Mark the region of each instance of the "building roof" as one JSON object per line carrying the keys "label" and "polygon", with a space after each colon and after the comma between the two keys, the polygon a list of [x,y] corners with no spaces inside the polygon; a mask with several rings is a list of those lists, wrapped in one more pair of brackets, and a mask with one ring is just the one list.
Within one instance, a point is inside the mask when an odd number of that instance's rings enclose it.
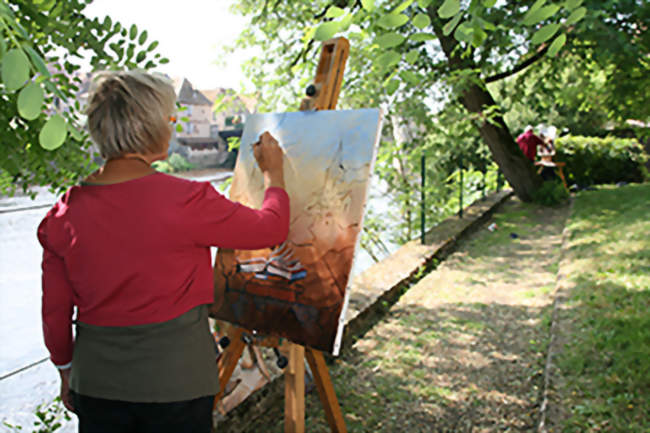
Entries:
{"label": "building roof", "polygon": [[200,91],[214,104],[217,99],[225,95],[224,102],[232,102],[234,107],[242,108],[250,113],[254,113],[257,105],[257,100],[253,97],[242,95],[237,95],[233,89],[225,88],[214,88]]}
{"label": "building roof", "polygon": [[212,101],[205,96],[202,92],[194,88],[187,78],[176,78],[172,80],[177,97],[177,101],[182,104],[191,105],[205,105],[212,106]]}

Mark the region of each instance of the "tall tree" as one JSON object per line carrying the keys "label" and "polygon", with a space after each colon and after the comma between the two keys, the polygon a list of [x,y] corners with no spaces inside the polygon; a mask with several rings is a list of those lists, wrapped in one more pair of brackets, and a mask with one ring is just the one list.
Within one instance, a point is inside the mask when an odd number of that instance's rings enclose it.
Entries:
{"label": "tall tree", "polygon": [[88,135],[83,126],[83,108],[78,101],[82,79],[78,74],[82,58],[94,69],[151,68],[168,61],[155,52],[158,42],[148,40],[147,30],[140,31],[135,24],[127,28],[107,17],[102,21],[84,16],[84,10],[91,0],[1,0],[0,5],[0,65],[1,69],[0,96],[0,194],[12,194],[18,186],[28,192],[33,185],[47,185],[58,190],[73,183],[93,169]]}
{"label": "tall tree", "polygon": [[[432,115],[444,104],[461,104],[490,150],[491,154],[520,198],[530,200],[540,181],[519,149],[505,120],[503,106],[493,96],[487,85],[518,75],[525,75],[528,69],[549,64],[554,73],[567,64],[559,60],[571,55],[573,59],[597,62],[608,72],[606,85],[626,91],[632,102],[639,99],[637,90],[648,84],[650,68],[647,61],[648,43],[646,32],[649,5],[641,0],[598,1],[494,0],[417,0],[295,1],[289,2],[240,0],[233,9],[251,17],[251,26],[243,32],[238,42],[238,47],[259,46],[265,55],[253,58],[247,67],[267,103],[279,102],[287,106],[308,80],[317,42],[340,34],[348,37],[353,44],[344,89],[343,102],[351,105],[382,104],[388,109],[409,98],[421,98],[433,107]],[[628,103],[626,110],[618,110],[622,118],[636,112],[643,119],[648,110],[640,102]],[[632,85],[608,80],[622,75],[633,77]],[[293,92],[281,91],[289,78],[293,78]],[[621,92],[609,92],[610,96],[621,96]],[[600,45],[604,37],[611,42]],[[528,81],[534,89],[537,83]]]}

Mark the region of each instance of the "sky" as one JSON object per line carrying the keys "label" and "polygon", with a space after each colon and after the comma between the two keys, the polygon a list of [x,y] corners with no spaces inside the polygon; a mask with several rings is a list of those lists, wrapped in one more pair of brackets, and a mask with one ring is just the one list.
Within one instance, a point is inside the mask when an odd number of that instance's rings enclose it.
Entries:
{"label": "sky", "polygon": [[232,0],[184,0],[180,1],[142,0],[96,0],[85,8],[85,14],[90,17],[99,17],[101,21],[107,15],[127,27],[136,24],[140,32],[146,29],[148,33],[147,43],[156,40],[160,41],[157,51],[170,60],[169,64],[162,65],[158,70],[174,77],[179,76],[186,77],[197,89],[208,89],[219,87],[241,88],[240,83],[250,84],[241,73],[240,65],[249,53],[235,53],[229,56],[225,65],[218,65],[217,61],[222,51],[221,47],[232,43],[247,23],[247,19],[227,11]]}

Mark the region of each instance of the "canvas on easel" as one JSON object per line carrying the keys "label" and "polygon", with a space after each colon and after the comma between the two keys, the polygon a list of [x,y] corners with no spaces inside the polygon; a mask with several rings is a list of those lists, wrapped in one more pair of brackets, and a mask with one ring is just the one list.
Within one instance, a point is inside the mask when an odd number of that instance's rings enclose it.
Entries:
{"label": "canvas on easel", "polygon": [[230,192],[230,199],[260,209],[264,194],[263,176],[253,157],[252,145],[264,131],[269,131],[279,142],[285,154],[284,173],[286,188],[291,200],[291,223],[287,241],[272,248],[252,251],[219,250],[215,264],[215,302],[211,310],[213,317],[268,335],[283,337],[295,343],[336,354],[339,348],[349,275],[362,226],[368,188],[381,126],[382,116],[378,109],[335,110],[266,114],[254,114],[245,124]]}

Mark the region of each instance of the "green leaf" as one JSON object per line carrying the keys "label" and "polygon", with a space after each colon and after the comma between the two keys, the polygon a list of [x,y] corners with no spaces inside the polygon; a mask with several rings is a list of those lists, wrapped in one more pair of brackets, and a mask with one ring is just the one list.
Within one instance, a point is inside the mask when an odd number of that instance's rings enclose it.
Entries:
{"label": "green leaf", "polygon": [[32,82],[26,86],[19,92],[17,100],[17,106],[20,116],[27,120],[32,120],[38,117],[41,112],[41,110],[44,100],[44,92],[40,84]]}
{"label": "green leaf", "polygon": [[183,128],[181,124],[177,124],[176,127],[176,132],[183,132]]}
{"label": "green leaf", "polygon": [[560,27],[560,24],[555,23],[549,24],[536,31],[531,40],[531,43],[535,44],[539,44],[544,42],[548,40],[554,36]]}
{"label": "green leaf", "polygon": [[524,20],[526,15],[534,13],[536,11],[542,7],[546,2],[546,0],[537,0],[529,9],[524,17]]}
{"label": "green leaf", "polygon": [[583,19],[587,12],[587,10],[585,7],[581,7],[573,11],[567,19],[565,24],[569,26],[574,24]]}
{"label": "green leaf", "polygon": [[132,41],[133,40],[136,38],[138,31],[136,24],[133,24],[130,29],[129,33],[129,37]]}
{"label": "green leaf", "polygon": [[428,15],[420,13],[413,18],[412,22],[414,26],[421,30],[425,28],[429,25],[431,21]]}
{"label": "green leaf", "polygon": [[486,31],[492,31],[496,30],[496,26],[490,22],[483,19],[479,17],[475,17],[475,19],[479,24],[482,29]]}
{"label": "green leaf", "polygon": [[169,59],[167,58],[161,58],[158,63],[162,65],[162,64],[166,64],[169,63]]}
{"label": "green leaf", "polygon": [[5,41],[3,37],[0,37],[0,59],[3,57],[6,51],[6,45]]}
{"label": "green leaf", "polygon": [[309,42],[313,38],[316,31],[316,27],[315,26],[311,26],[306,29],[306,30],[301,39],[305,44]]}
{"label": "green leaf", "polygon": [[15,18],[15,16],[12,11],[5,2],[0,2],[0,16],[4,16],[11,20]]}
{"label": "green leaf", "polygon": [[401,26],[407,23],[409,19],[406,15],[402,14],[386,14],[381,17],[378,21],[378,25],[384,28],[389,29],[396,28]]}
{"label": "green leaf", "polygon": [[23,51],[15,48],[6,53],[2,60],[1,76],[7,90],[11,92],[21,88],[29,78],[29,72],[30,66],[29,61]]}
{"label": "green leaf", "polygon": [[23,47],[29,56],[33,65],[35,66],[37,71],[42,75],[49,78],[51,75],[43,59],[33,48],[28,45],[24,45]]}
{"label": "green leaf", "polygon": [[130,43],[127,48],[126,55],[129,62],[134,55],[135,53],[135,45],[132,43]]}
{"label": "green leaf", "polygon": [[443,28],[443,33],[446,37],[447,36],[454,30],[460,21],[462,17],[463,13],[458,13],[453,19],[447,22]]}
{"label": "green leaf", "polygon": [[112,21],[111,17],[107,15],[104,19],[104,20],[102,25],[104,29],[109,30],[112,26]]}
{"label": "green leaf", "polygon": [[427,33],[420,32],[422,33],[416,33],[409,36],[409,40],[416,42],[428,41],[437,39],[435,38],[437,37],[433,34]]}
{"label": "green leaf", "polygon": [[336,18],[341,16],[345,14],[344,10],[340,8],[335,6],[330,6],[332,7],[329,7],[326,13],[325,17],[330,18]]}
{"label": "green leaf", "polygon": [[419,7],[423,8],[427,8],[431,2],[433,0],[418,0],[417,2],[419,6]]}
{"label": "green leaf", "polygon": [[327,40],[331,38],[338,32],[340,27],[340,23],[335,21],[325,22],[320,24],[317,28],[314,35],[314,39],[318,41],[323,41]]}
{"label": "green leaf", "polygon": [[555,56],[564,45],[565,45],[567,38],[566,34],[563,33],[556,38],[555,39],[551,44],[547,52],[547,55],[551,57]]}
{"label": "green leaf", "polygon": [[353,15],[348,13],[347,15],[342,18],[339,22],[340,26],[340,31],[344,31],[348,29],[352,23],[353,21],[354,16]]}
{"label": "green leaf", "polygon": [[569,10],[572,10],[576,8],[581,5],[583,0],[567,0],[565,3],[565,8]]}
{"label": "green leaf", "polygon": [[380,35],[376,40],[377,44],[382,48],[391,48],[400,45],[405,39],[405,37],[395,32],[390,32]]}
{"label": "green leaf", "polygon": [[81,133],[75,126],[70,123],[68,125],[68,131],[73,139],[77,141],[81,141],[83,137]]}
{"label": "green leaf", "polygon": [[420,78],[417,74],[413,72],[408,70],[405,70],[400,72],[400,77],[408,83],[412,85],[416,85],[420,83]]}
{"label": "green leaf", "polygon": [[141,51],[137,54],[136,59],[136,63],[139,63],[143,61],[146,57],[146,51]]}
{"label": "green leaf", "polygon": [[141,33],[139,38],[138,41],[140,45],[144,44],[147,39],[148,35],[148,33],[146,30]]}
{"label": "green leaf", "polygon": [[399,63],[401,56],[398,52],[392,50],[388,50],[376,58],[375,62],[380,68],[386,69],[391,67]]}
{"label": "green leaf", "polygon": [[45,87],[53,94],[57,96],[62,100],[60,101],[66,102],[67,100],[67,96],[51,81],[49,80],[44,82]]}
{"label": "green leaf", "polygon": [[447,19],[452,17],[457,14],[460,10],[460,0],[445,0],[443,4],[439,7],[438,11],[438,15],[443,19]]}
{"label": "green leaf", "polygon": [[399,88],[400,82],[400,81],[396,79],[392,79],[385,85],[386,89],[386,92],[390,95],[394,94],[397,89]]}
{"label": "green leaf", "polygon": [[466,42],[468,43],[472,41],[473,36],[474,28],[466,22],[462,22],[456,29],[454,33],[454,38],[459,41]]}
{"label": "green leaf", "polygon": [[400,13],[407,9],[414,1],[415,0],[407,0],[405,1],[392,11],[392,13]]}
{"label": "green leaf", "polygon": [[59,114],[55,114],[47,120],[47,121],[40,132],[39,137],[39,142],[42,147],[47,150],[54,150],[61,146],[64,142],[67,135],[67,128],[65,119]]}
{"label": "green leaf", "polygon": [[496,0],[483,0],[482,3],[485,8],[489,8],[493,7],[496,3]]}
{"label": "green leaf", "polygon": [[473,30],[471,44],[475,47],[479,48],[487,37],[487,34],[482,28],[478,27],[474,27]]}
{"label": "green leaf", "polygon": [[555,5],[550,5],[534,10],[531,14],[530,11],[525,15],[523,20],[523,24],[529,26],[545,20],[551,17],[556,14],[559,10],[561,6]]}
{"label": "green leaf", "polygon": [[374,8],[374,0],[361,0],[362,8],[367,11],[372,11]]}
{"label": "green leaf", "polygon": [[417,60],[419,57],[419,50],[415,49],[413,49],[408,52],[405,56],[405,61],[410,64],[414,64]]}

